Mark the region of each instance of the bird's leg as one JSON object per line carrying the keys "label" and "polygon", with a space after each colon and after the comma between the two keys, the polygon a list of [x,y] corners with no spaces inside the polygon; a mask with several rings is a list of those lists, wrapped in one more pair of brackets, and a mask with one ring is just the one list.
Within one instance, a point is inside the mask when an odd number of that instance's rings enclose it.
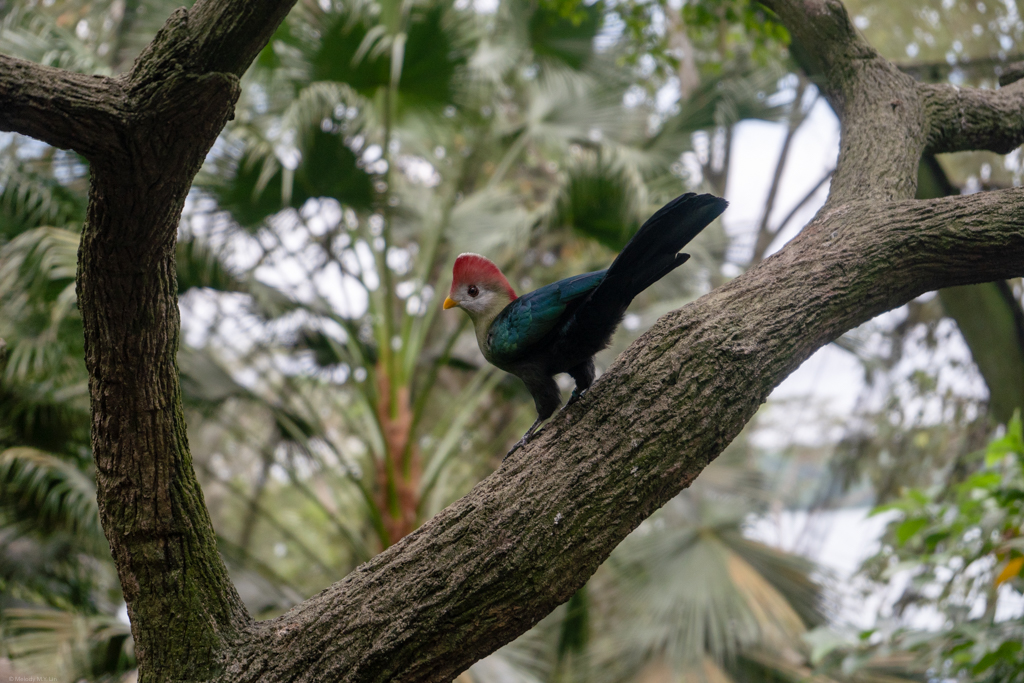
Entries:
{"label": "bird's leg", "polygon": [[519,441],[513,446],[503,458],[503,461],[509,457],[515,451],[529,443],[535,432],[544,420],[546,418],[539,417]]}
{"label": "bird's leg", "polygon": [[567,371],[573,378],[575,382],[575,386],[570,398],[562,409],[563,411],[582,397],[592,384],[595,377],[595,371],[593,358],[590,358]]}
{"label": "bird's leg", "polygon": [[520,440],[509,451],[503,460],[517,450],[531,441],[535,433],[544,421],[551,417],[561,403],[561,397],[559,388],[553,377],[540,367],[524,367],[521,376],[534,400],[537,411],[537,419]]}

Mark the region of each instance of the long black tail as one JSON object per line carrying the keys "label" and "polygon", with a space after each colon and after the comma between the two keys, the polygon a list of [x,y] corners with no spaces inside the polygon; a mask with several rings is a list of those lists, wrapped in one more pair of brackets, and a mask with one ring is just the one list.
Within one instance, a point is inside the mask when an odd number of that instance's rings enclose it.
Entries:
{"label": "long black tail", "polygon": [[599,298],[609,297],[609,301],[618,300],[623,309],[641,292],[689,259],[689,255],[679,253],[695,236],[724,211],[728,203],[723,199],[707,194],[688,193],[675,198],[660,209],[645,222],[610,266],[603,282],[594,292],[592,300],[596,303]]}
{"label": "long black tail", "polygon": [[634,297],[686,261],[690,256],[678,252],[726,209],[728,203],[723,199],[707,194],[699,195],[688,193],[674,199],[660,209],[645,222],[609,267],[603,281],[576,310],[570,323],[564,328],[561,341],[565,347],[588,357],[608,344],[614,331]]}

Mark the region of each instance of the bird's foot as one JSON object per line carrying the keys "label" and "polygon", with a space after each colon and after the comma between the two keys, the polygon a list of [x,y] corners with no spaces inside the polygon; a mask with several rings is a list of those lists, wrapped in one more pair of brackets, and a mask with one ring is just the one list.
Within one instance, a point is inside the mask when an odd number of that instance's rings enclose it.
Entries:
{"label": "bird's foot", "polygon": [[588,388],[581,391],[574,389],[569,399],[566,403],[561,410],[563,411],[576,402],[590,389]]}
{"label": "bird's foot", "polygon": [[503,458],[502,462],[503,462],[516,451],[520,448],[524,446],[529,443],[529,439],[526,435],[515,444],[512,447],[506,454]]}
{"label": "bird's foot", "polygon": [[530,442],[535,434],[543,419],[538,418],[532,426],[527,431],[521,439],[515,444],[512,447],[503,458],[503,462],[517,450]]}

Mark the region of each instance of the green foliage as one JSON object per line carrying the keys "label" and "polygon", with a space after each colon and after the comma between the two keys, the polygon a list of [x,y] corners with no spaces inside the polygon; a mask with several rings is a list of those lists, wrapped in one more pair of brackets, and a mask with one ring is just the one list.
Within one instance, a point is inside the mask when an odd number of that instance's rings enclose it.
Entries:
{"label": "green foliage", "polygon": [[567,180],[552,217],[554,226],[569,226],[615,251],[620,251],[640,226],[644,196],[642,184],[629,169],[604,162],[600,156],[582,158],[567,170]]}
{"label": "green foliage", "polygon": [[306,47],[312,80],[345,83],[361,95],[371,98],[381,89],[389,88],[394,78],[397,82],[397,91],[403,106],[432,108],[438,111],[446,105],[459,100],[459,78],[467,65],[470,47],[465,40],[464,19],[444,3],[431,3],[414,6],[406,17],[401,33],[389,33],[380,22],[380,6],[370,3],[346,4],[346,10],[324,14],[317,24],[321,38],[313,51]]}
{"label": "green foliage", "polygon": [[696,2],[686,3],[683,7],[683,19],[689,26],[706,31],[717,31],[723,23],[742,27],[746,38],[753,42],[753,55],[764,56],[768,47],[774,44],[788,45],[790,38],[788,31],[774,16],[771,12],[758,2],[750,0],[700,0]]}
{"label": "green foliage", "polygon": [[644,85],[652,93],[668,80],[679,75],[681,66],[687,58],[705,76],[715,76],[749,62],[760,67],[776,65],[785,59],[785,49],[791,41],[788,32],[763,5],[751,0],[698,0],[684,3],[678,10],[665,0],[635,0],[616,4],[614,10],[624,24],[624,40],[619,49],[622,62],[640,70],[644,75]]}
{"label": "green foliage", "polygon": [[176,271],[179,296],[192,288],[205,287],[226,292],[244,290],[244,284],[227,268],[214,249],[207,243],[195,237],[183,237],[178,240],[176,255]]}
{"label": "green foliage", "polygon": [[[198,184],[215,197],[220,208],[228,212],[239,225],[255,231],[271,216],[288,207],[299,209],[311,198],[330,196],[360,211],[371,208],[378,199],[373,187],[374,174],[367,171],[349,142],[362,134],[363,122],[355,107],[345,107],[355,100],[355,95],[347,85],[315,81],[302,87],[288,103],[280,117],[256,119],[252,125],[236,128],[233,142],[215,160],[215,168],[199,177]],[[269,135],[268,127],[275,130]]]}
{"label": "green foliage", "polygon": [[572,654],[579,654],[585,652],[587,644],[590,639],[589,608],[586,587],[583,587],[572,596],[566,604],[566,614],[561,626],[561,632],[558,643],[558,659],[563,659]]}
{"label": "green foliage", "polygon": [[82,160],[75,155],[50,149],[43,159],[19,159],[16,155],[23,150],[18,143],[25,141],[12,139],[0,162],[0,243],[13,238],[28,228],[40,225],[49,225],[61,227],[79,224],[85,219],[85,205],[79,188],[56,179],[55,174],[80,176],[84,167]]}
{"label": "green foliage", "polygon": [[88,615],[67,611],[26,608],[5,609],[0,620],[3,636],[3,652],[36,676],[49,676],[61,680],[117,680],[136,666],[129,626],[115,618],[103,615]]}
{"label": "green foliage", "polygon": [[92,544],[94,549],[101,550],[105,548],[95,500],[95,487],[90,473],[81,465],[45,452],[27,447],[13,447],[0,452],[0,512],[11,524],[30,523],[33,530],[48,534],[64,532],[76,537],[87,547]]}
{"label": "green foliage", "polygon": [[[1024,588],[1024,537],[1020,536],[1024,521],[1024,432],[1019,411],[1007,426],[1003,436],[990,442],[986,450],[971,457],[981,467],[963,479],[927,490],[910,489],[900,499],[876,508],[875,513],[893,511],[898,515],[889,525],[884,549],[868,565],[873,575],[882,579],[898,569],[912,571],[913,586],[900,602],[902,609],[931,607],[945,617],[942,631],[917,649],[938,641],[936,651],[945,661],[937,664],[948,675],[967,674],[974,680],[1007,681],[1024,677],[1024,659],[1019,642],[1024,635],[1019,620],[995,620],[1001,585]],[[985,607],[979,615],[977,606]]]}
{"label": "green foliage", "polygon": [[542,59],[554,60],[576,70],[582,69],[593,54],[593,41],[603,25],[605,4],[600,1],[588,6],[578,3],[564,1],[556,3],[543,3],[530,15],[529,26],[530,43],[535,54]]}

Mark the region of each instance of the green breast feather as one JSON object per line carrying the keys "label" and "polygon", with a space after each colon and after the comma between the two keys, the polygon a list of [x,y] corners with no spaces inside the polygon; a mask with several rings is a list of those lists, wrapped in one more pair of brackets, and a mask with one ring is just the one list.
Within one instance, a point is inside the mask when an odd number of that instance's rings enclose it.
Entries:
{"label": "green breast feather", "polygon": [[491,325],[488,335],[488,350],[491,362],[497,365],[514,361],[529,351],[533,345],[539,342],[559,324],[563,315],[570,304],[588,294],[599,285],[605,276],[606,269],[564,279],[533,291],[513,301],[500,312]]}

